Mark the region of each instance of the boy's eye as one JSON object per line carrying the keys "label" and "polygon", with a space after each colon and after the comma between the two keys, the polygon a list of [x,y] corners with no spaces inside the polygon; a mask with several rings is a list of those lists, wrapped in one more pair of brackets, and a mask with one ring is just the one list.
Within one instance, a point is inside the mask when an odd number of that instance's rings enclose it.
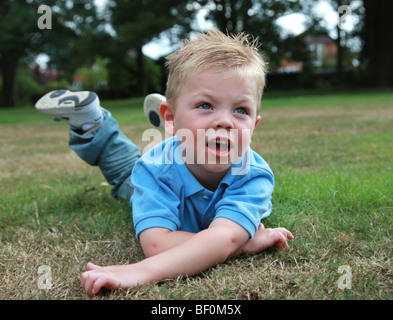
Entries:
{"label": "boy's eye", "polygon": [[199,105],[198,106],[199,109],[207,110],[211,109],[211,105],[207,103],[203,103]]}
{"label": "boy's eye", "polygon": [[247,115],[248,113],[246,109],[247,108],[240,107],[236,109],[235,112],[235,113]]}

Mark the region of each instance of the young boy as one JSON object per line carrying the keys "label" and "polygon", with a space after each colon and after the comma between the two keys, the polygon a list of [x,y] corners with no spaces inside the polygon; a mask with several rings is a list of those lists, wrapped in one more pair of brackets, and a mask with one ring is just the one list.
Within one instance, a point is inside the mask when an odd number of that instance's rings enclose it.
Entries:
{"label": "young boy", "polygon": [[113,184],[112,194],[118,198],[131,200],[135,231],[147,258],[135,264],[116,266],[102,267],[89,263],[81,281],[89,296],[93,297],[103,287],[115,290],[119,288],[131,288],[139,284],[158,281],[183,275],[193,275],[237,255],[257,253],[271,246],[288,247],[287,239],[293,239],[292,233],[284,228],[265,229],[260,221],[271,213],[271,197],[274,185],[274,177],[267,163],[249,147],[253,131],[260,121],[259,108],[265,82],[265,64],[259,53],[255,42],[249,43],[247,35],[227,36],[215,29],[206,34],[198,34],[193,41],[184,41],[180,49],[168,57],[169,74],[166,97],[151,95],[146,98],[144,108],[151,122],[158,126],[163,124],[166,133],[173,137],[163,141],[141,156],[136,146],[121,133],[116,122],[106,110],[100,108],[95,93],[83,92],[56,91],[46,95],[37,102],[36,107],[42,112],[68,121],[70,125],[70,145],[82,159],[92,165],[98,165],[109,183]]}

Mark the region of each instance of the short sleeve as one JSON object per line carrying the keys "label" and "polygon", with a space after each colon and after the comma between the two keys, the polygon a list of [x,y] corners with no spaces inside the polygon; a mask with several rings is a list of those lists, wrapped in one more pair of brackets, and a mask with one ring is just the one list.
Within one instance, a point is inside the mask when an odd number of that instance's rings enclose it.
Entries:
{"label": "short sleeve", "polygon": [[136,235],[139,239],[139,235],[143,230],[154,227],[161,227],[174,231],[180,229],[179,213],[179,199],[168,183],[171,179],[170,175],[166,175],[165,169],[170,166],[156,166],[153,164],[147,164],[139,159],[133,170],[131,181],[134,188],[134,192],[131,201],[134,227]]}
{"label": "short sleeve", "polygon": [[216,205],[216,213],[215,218],[221,217],[229,219],[239,224],[249,232],[251,239],[258,228],[260,220],[270,215],[272,208],[271,200],[274,187],[274,177],[272,171],[262,168],[253,168],[250,173],[235,181],[230,185],[226,189],[221,200]]}

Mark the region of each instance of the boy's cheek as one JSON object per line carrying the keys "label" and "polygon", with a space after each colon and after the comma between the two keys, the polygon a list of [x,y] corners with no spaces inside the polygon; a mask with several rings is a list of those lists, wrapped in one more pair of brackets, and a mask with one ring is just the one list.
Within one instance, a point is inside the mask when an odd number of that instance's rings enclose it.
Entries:
{"label": "boy's cheek", "polygon": [[251,137],[252,133],[251,130],[247,129],[241,129],[243,130],[238,130],[238,133],[235,140],[233,141],[236,141],[238,146],[239,156],[243,155],[247,148],[250,146],[251,142]]}

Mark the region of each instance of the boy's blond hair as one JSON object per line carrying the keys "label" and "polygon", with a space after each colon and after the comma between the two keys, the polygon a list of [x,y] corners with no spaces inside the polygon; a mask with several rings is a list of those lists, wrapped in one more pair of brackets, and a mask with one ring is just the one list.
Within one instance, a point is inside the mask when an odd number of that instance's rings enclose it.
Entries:
{"label": "boy's blond hair", "polygon": [[242,78],[250,77],[255,77],[258,89],[257,96],[257,101],[261,101],[264,87],[267,68],[265,61],[259,53],[257,39],[250,41],[249,36],[243,33],[236,35],[228,36],[218,30],[214,29],[205,34],[199,32],[193,40],[184,40],[179,49],[167,57],[167,64],[169,71],[166,94],[167,101],[171,104],[174,105],[184,84],[191,72],[202,71],[209,69],[219,72],[230,72],[231,75],[238,76]]}

